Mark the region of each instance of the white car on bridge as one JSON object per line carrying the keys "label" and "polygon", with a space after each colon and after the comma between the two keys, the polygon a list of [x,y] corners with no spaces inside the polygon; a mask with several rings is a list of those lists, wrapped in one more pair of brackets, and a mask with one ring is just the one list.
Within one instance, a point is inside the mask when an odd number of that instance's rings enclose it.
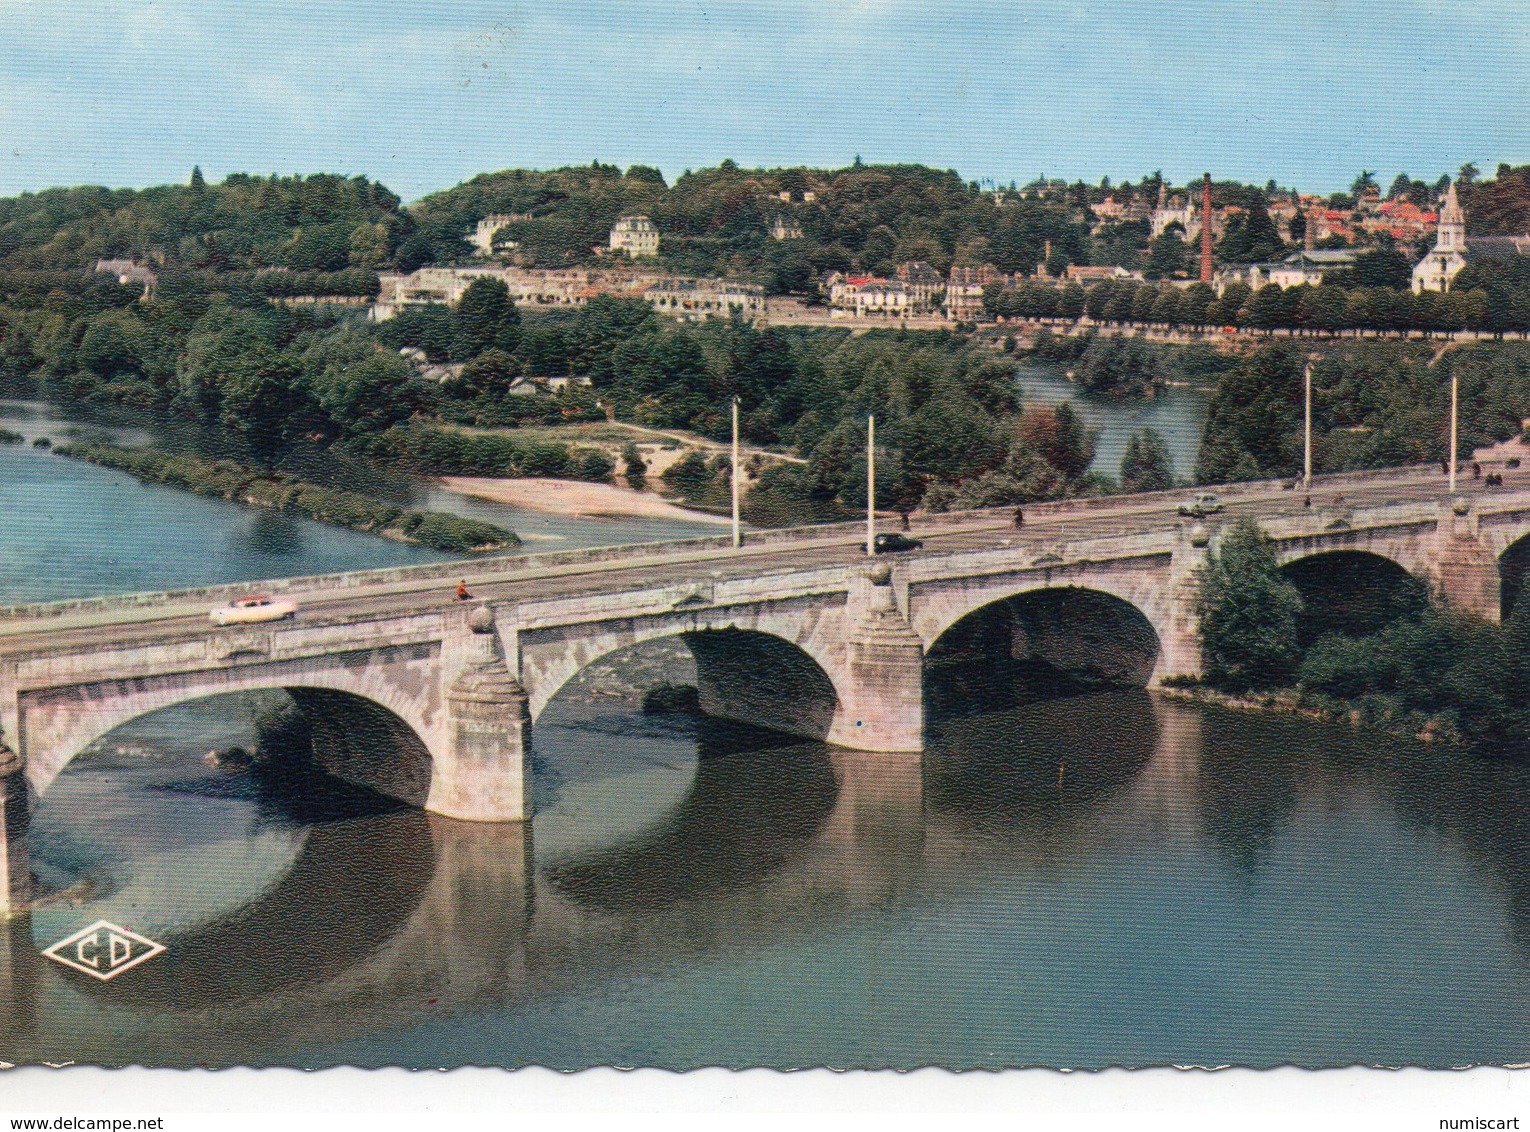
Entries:
{"label": "white car on bridge", "polygon": [[297,603],[289,599],[259,595],[238,599],[224,606],[214,608],[209,615],[211,621],[217,625],[243,624],[281,620],[294,617],[298,609]]}
{"label": "white car on bridge", "polygon": [[1196,493],[1193,499],[1180,504],[1178,508],[1178,515],[1198,518],[1218,513],[1224,510],[1224,505],[1215,494],[1208,492]]}

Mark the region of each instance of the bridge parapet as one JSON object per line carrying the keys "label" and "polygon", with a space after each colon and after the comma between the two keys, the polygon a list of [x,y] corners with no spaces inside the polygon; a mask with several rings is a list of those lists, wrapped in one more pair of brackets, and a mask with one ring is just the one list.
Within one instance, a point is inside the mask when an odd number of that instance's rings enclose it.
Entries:
{"label": "bridge parapet", "polygon": [[[0,606],[0,623],[81,613],[134,612],[180,604],[219,603],[258,593],[302,594],[398,584],[404,586],[511,572],[526,574],[607,563],[630,564],[649,558],[673,559],[687,555],[727,557],[732,549],[728,535],[531,554],[500,555],[428,564],[216,585],[183,589]],[[1165,506],[1184,497],[1183,488],[1130,496],[1104,496],[1025,505],[1026,513],[1034,518],[1089,517],[1119,509],[1125,503],[1133,507]],[[746,547],[774,546],[792,542],[858,540],[864,529],[862,521],[747,531]],[[1438,469],[1424,466],[1318,476],[1313,487],[1323,490],[1395,480],[1404,481],[1438,481]],[[1009,525],[1014,508],[1005,507],[921,515],[920,528],[939,529]],[[1269,480],[1211,487],[1228,500],[1281,491],[1287,481]]]}

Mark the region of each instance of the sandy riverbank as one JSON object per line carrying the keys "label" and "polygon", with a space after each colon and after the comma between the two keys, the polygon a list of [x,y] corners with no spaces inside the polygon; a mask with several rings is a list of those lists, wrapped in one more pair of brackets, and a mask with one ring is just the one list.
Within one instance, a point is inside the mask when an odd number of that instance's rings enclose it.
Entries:
{"label": "sandy riverbank", "polygon": [[722,525],[729,524],[728,518],[677,506],[654,494],[608,485],[556,479],[447,476],[439,480],[448,490],[501,503],[575,517],[625,517],[674,519]]}

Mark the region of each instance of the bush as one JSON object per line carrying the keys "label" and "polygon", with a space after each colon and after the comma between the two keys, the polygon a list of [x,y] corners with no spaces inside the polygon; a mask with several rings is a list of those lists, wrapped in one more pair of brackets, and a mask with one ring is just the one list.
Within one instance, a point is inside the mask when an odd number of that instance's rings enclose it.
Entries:
{"label": "bush", "polygon": [[569,457],[569,469],[574,479],[598,483],[608,483],[612,480],[615,468],[615,461],[606,451],[596,448],[575,449]]}

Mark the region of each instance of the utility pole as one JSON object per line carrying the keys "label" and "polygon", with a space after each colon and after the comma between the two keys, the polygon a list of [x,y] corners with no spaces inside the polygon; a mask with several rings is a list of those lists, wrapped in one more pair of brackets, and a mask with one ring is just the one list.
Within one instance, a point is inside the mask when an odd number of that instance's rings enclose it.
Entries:
{"label": "utility pole", "polygon": [[735,549],[741,547],[740,509],[739,423],[738,411],[739,405],[738,398],[735,394],[731,403],[732,428],[731,465],[731,523],[732,545]]}
{"label": "utility pole", "polygon": [[1310,360],[1306,363],[1304,374],[1304,464],[1303,485],[1304,491],[1310,491],[1312,472],[1312,364]]}
{"label": "utility pole", "polygon": [[1458,374],[1453,371],[1451,385],[1451,405],[1448,486],[1449,494],[1454,495],[1456,488],[1456,472],[1458,444]]}
{"label": "utility pole", "polygon": [[875,420],[874,415],[869,415],[867,435],[867,503],[866,526],[866,543],[865,552],[867,556],[874,556],[875,520],[875,459],[874,454]]}

